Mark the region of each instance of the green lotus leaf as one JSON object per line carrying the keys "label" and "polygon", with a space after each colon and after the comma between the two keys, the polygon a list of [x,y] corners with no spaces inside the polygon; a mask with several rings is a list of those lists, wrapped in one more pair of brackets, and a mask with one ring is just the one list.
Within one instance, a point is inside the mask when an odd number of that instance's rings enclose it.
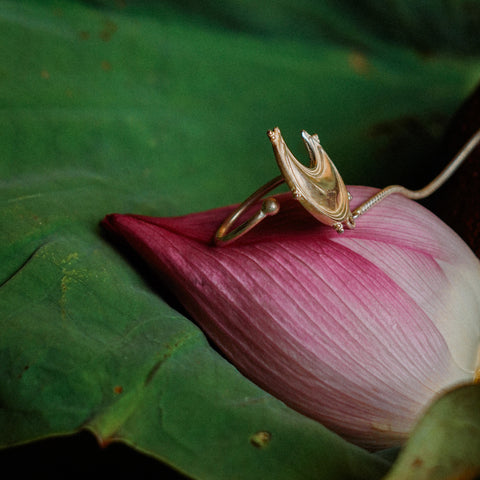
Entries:
{"label": "green lotus leaf", "polygon": [[435,167],[434,148],[446,122],[477,81],[480,71],[479,42],[476,36],[480,8],[470,2],[422,2],[394,2],[389,10],[379,1],[245,3],[187,2],[36,0],[0,0],[0,204],[0,334],[0,446],[6,447],[89,429],[104,445],[117,440],[160,460],[191,477],[200,479],[247,478],[376,479],[387,473],[392,458],[370,453],[347,443],[315,422],[289,409],[241,376],[214,348],[157,284],[144,265],[105,238],[97,223],[109,212],[126,212],[161,216],[187,213],[239,201],[278,173],[265,131],[278,125],[294,151],[303,152],[300,129],[316,132],[348,183],[375,185],[402,182],[416,188],[430,178]]}
{"label": "green lotus leaf", "polygon": [[442,397],[430,408],[414,430],[408,442],[391,471],[384,480],[398,480],[402,479],[417,480],[444,480],[456,478],[475,480],[480,474],[480,385],[470,385],[453,390]]}

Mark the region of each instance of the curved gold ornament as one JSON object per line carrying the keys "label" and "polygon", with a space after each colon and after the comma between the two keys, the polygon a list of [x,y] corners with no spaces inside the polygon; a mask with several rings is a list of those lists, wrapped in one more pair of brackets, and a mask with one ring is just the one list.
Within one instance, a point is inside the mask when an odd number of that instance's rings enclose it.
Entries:
{"label": "curved gold ornament", "polygon": [[267,132],[273,147],[274,153],[282,175],[274,178],[251,195],[226,218],[218,229],[214,237],[214,243],[218,246],[227,245],[245,234],[268,216],[277,214],[280,208],[277,200],[273,197],[266,198],[257,213],[234,229],[234,224],[252,205],[260,200],[269,192],[284,182],[288,183],[293,195],[309,213],[322,223],[332,227],[339,233],[344,232],[344,226],[350,229],[355,228],[355,220],[392,193],[416,200],[429,196],[448,180],[465,159],[480,143],[480,130],[477,130],[444,169],[426,186],[418,190],[410,190],[400,185],[390,185],[381,190],[359,206],[352,212],[350,208],[350,197],[342,178],[331,160],[321,146],[317,135],[309,135],[306,131],[302,131],[302,137],[310,157],[310,166],[306,167],[297,160],[288,148],[278,127],[274,129]]}
{"label": "curved gold ornament", "polygon": [[349,202],[350,197],[342,178],[335,166],[321,145],[317,135],[309,135],[306,131],[302,131],[302,137],[310,158],[310,166],[306,167],[298,161],[289,149],[284,140],[278,127],[268,132],[279,168],[295,199],[299,201],[306,210],[322,223],[332,227],[338,232],[344,232],[344,222],[347,227],[353,229],[355,225]]}

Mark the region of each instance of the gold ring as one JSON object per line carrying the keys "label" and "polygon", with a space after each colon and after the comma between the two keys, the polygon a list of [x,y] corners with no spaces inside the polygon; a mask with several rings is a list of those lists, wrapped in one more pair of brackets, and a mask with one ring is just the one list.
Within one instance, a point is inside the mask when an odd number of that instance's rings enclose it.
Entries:
{"label": "gold ring", "polygon": [[249,197],[224,221],[215,234],[214,243],[218,246],[227,245],[245,234],[268,216],[278,213],[280,207],[276,199],[272,197],[265,199],[257,213],[248,220],[236,228],[232,229],[235,222],[245,210],[282,183],[286,182],[295,198],[316,218],[321,222],[334,228],[339,232],[343,232],[345,224],[349,228],[354,228],[355,224],[349,204],[350,196],[341,177],[333,163],[321,146],[317,135],[310,135],[306,132],[302,131],[302,137],[310,157],[310,168],[305,167],[297,160],[288,148],[281,134],[280,129],[276,128],[267,132],[270,139],[277,162],[282,174],[264,185]]}
{"label": "gold ring", "polygon": [[391,185],[384,188],[360,205],[352,212],[350,208],[351,197],[336,167],[321,146],[317,135],[309,135],[305,130],[301,133],[310,158],[310,166],[306,167],[297,160],[288,148],[278,127],[267,132],[271,142],[276,160],[282,174],[266,184],[245,200],[219,227],[214,237],[214,243],[218,246],[227,245],[245,234],[267,217],[278,213],[280,207],[277,200],[273,197],[265,199],[256,214],[234,229],[234,224],[246,209],[259,200],[269,192],[284,182],[288,185],[294,198],[300,202],[305,209],[323,224],[333,227],[339,233],[343,233],[344,227],[355,229],[355,220],[389,195],[396,193],[415,200],[427,197],[445,183],[473,150],[480,144],[480,129],[471,137],[437,177],[420,190],[410,190],[400,185]]}

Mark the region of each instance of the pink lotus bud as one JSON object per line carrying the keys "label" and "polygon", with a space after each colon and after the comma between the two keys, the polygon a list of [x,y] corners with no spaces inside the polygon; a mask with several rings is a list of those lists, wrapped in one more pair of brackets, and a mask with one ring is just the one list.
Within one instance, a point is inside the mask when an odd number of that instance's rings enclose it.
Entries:
{"label": "pink lotus bud", "polygon": [[[238,369],[263,388],[296,410],[320,422],[355,443],[373,449],[400,443],[432,399],[452,386],[473,381],[479,371],[480,319],[480,262],[461,239],[435,216],[414,201],[394,194],[358,220],[357,228],[341,235],[319,223],[287,194],[278,197],[281,211],[229,246],[220,249],[212,245],[211,240],[217,228],[232,209],[228,207],[175,218],[156,218],[132,215],[108,215],[102,224],[128,242],[155,270],[205,332]],[[354,197],[353,206],[368,198],[375,190],[364,187],[348,187]]]}

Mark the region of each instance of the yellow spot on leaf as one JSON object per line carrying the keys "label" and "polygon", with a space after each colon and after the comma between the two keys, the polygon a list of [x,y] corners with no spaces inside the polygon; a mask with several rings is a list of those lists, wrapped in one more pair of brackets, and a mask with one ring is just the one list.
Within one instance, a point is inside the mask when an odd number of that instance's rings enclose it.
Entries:
{"label": "yellow spot on leaf", "polygon": [[112,67],[111,63],[105,60],[101,62],[101,68],[105,71],[109,71],[113,68]]}
{"label": "yellow spot on leaf", "polygon": [[348,57],[348,61],[350,66],[352,67],[355,72],[361,75],[365,75],[369,73],[371,66],[365,54],[358,52],[352,52]]}
{"label": "yellow spot on leaf", "polygon": [[117,30],[118,28],[116,24],[112,21],[110,20],[106,20],[103,25],[103,27],[99,35],[102,40],[106,42],[110,40]]}
{"label": "yellow spot on leaf", "polygon": [[80,31],[78,35],[81,40],[88,40],[90,37],[90,33],[87,31]]}
{"label": "yellow spot on leaf", "polygon": [[62,319],[66,321],[67,313],[67,297],[68,291],[72,283],[76,283],[84,276],[83,272],[71,267],[72,263],[77,261],[79,257],[78,252],[72,252],[65,257],[56,262],[57,265],[62,266],[62,277],[60,281],[61,296],[59,302],[61,311]]}
{"label": "yellow spot on leaf", "polygon": [[250,443],[257,448],[265,448],[270,443],[272,436],[271,432],[265,431],[259,431],[255,433],[250,437]]}
{"label": "yellow spot on leaf", "polygon": [[64,259],[60,262],[63,264],[69,264],[73,261],[79,260],[78,259],[79,257],[78,252],[72,252]]}

